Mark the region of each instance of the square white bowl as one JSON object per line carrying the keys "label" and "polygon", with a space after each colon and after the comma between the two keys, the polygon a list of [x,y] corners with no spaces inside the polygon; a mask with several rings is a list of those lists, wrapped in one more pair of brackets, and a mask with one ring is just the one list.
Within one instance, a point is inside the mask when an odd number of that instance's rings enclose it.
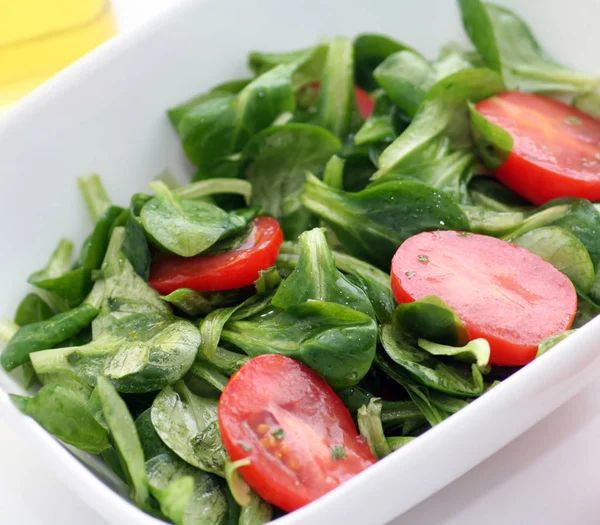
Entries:
{"label": "square white bowl", "polygon": [[[0,315],[13,316],[15,306],[27,290],[25,281],[30,272],[40,267],[61,236],[81,241],[91,227],[75,184],[75,177],[97,171],[102,175],[110,195],[118,202],[126,202],[133,192],[144,190],[148,181],[166,166],[184,180],[192,171],[166,118],[164,110],[220,82],[246,75],[245,63],[248,50],[282,50],[309,46],[320,37],[375,32],[388,34],[433,57],[442,44],[463,37],[456,5],[452,0],[341,0],[296,2],[281,0],[188,0],[173,3],[171,9],[131,33],[117,37],[37,90],[0,120],[0,218],[3,253],[0,268],[5,284],[0,301]],[[586,326],[550,352],[426,434],[316,502],[279,520],[280,525],[338,523],[349,525],[382,524],[399,515],[477,465],[561,405],[600,374],[600,320]],[[595,0],[514,0],[498,2],[516,10],[532,27],[543,45],[555,59],[587,71],[598,70],[596,51],[600,45],[597,23],[600,18],[600,4]],[[36,447],[79,495],[110,522],[143,525],[162,523],[135,508],[104,483],[90,471],[38,425],[18,412],[5,393],[21,391],[9,375],[0,370],[0,415]]]}

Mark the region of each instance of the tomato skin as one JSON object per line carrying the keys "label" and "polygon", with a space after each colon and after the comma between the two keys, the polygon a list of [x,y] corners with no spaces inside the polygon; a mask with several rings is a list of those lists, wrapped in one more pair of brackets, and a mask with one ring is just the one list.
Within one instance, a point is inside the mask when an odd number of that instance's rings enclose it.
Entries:
{"label": "tomato skin", "polygon": [[556,198],[570,196],[579,197],[594,201],[600,199],[600,121],[566,104],[544,96],[515,92],[505,92],[478,103],[475,108],[491,122],[505,129],[514,139],[513,149],[506,162],[493,172],[497,178],[511,189],[535,204],[540,205]]}
{"label": "tomato skin", "polygon": [[149,282],[150,286],[165,296],[181,287],[203,292],[228,290],[250,286],[259,278],[259,271],[267,269],[274,265],[284,238],[281,229],[275,218],[259,217],[254,220],[254,227],[248,239],[239,247],[232,251],[216,255],[200,255],[189,258],[159,253],[152,264]]}
{"label": "tomato skin", "polygon": [[392,261],[392,288],[397,301],[401,303],[411,302],[433,294],[438,296],[454,309],[465,325],[471,339],[483,337],[491,344],[491,364],[513,366],[526,364],[534,359],[540,341],[568,329],[572,324],[577,308],[577,296],[571,281],[552,265],[524,248],[489,236],[450,231],[421,233],[406,240],[399,248]]}
{"label": "tomato skin", "polygon": [[[252,358],[232,376],[220,398],[218,411],[219,425],[225,448],[233,461],[249,458],[251,463],[238,470],[243,478],[263,499],[288,512],[295,510],[315,500],[376,462],[366,442],[358,434],[350,413],[341,400],[323,379],[308,367],[290,358],[275,354],[268,354]],[[345,458],[336,460],[331,452],[334,446],[344,446]]]}
{"label": "tomato skin", "polygon": [[373,98],[364,90],[355,85],[354,92],[357,105],[361,114],[364,119],[368,119],[371,115],[375,107],[375,102]]}

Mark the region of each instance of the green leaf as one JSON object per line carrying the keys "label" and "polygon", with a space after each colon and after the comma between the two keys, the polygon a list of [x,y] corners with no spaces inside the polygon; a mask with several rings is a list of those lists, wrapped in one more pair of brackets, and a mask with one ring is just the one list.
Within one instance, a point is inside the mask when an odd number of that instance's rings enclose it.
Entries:
{"label": "green leaf", "polygon": [[497,71],[503,75],[508,89],[527,91],[556,91],[579,92],[593,91],[598,83],[598,78],[592,75],[581,73],[561,65],[549,59],[539,45],[528,26],[510,10],[496,5],[484,3],[479,0],[458,0],[465,29],[471,40],[489,67]]}
{"label": "green leaf", "polygon": [[255,79],[237,94],[208,100],[197,105],[183,116],[176,127],[181,138],[185,152],[194,164],[200,166],[241,151],[253,135],[270,126],[279,115],[286,112],[295,112],[295,101],[291,81],[292,76],[297,68],[297,64],[282,64]]}
{"label": "green leaf", "polygon": [[377,87],[377,83],[373,76],[373,72],[385,58],[394,53],[404,50],[411,50],[410,48],[386,36],[375,34],[361,34],[354,40],[355,70],[355,74],[356,84],[367,91],[371,91]]}
{"label": "green leaf", "polygon": [[108,433],[103,426],[98,423],[87,407],[85,398],[73,391],[60,385],[48,385],[41,388],[35,396],[30,398],[23,398],[19,396],[18,405],[22,412],[36,420],[41,426],[58,439],[81,450],[94,454],[98,454],[110,447]]}
{"label": "green leaf", "polygon": [[186,114],[204,102],[215,99],[228,97],[232,95],[236,95],[250,83],[253,79],[240,79],[226,82],[215,87],[207,93],[202,93],[167,111],[169,119],[174,127],[177,128],[178,124]]}
{"label": "green leaf", "polygon": [[488,341],[482,338],[478,338],[470,341],[463,346],[452,346],[437,343],[423,339],[418,339],[417,343],[419,347],[431,354],[437,356],[447,356],[466,363],[475,363],[480,369],[484,369],[489,366],[490,352],[490,346]]}
{"label": "green leaf", "polygon": [[369,445],[371,451],[376,458],[380,459],[390,454],[391,450],[386,441],[381,420],[381,404],[377,398],[372,398],[367,406],[362,406],[358,411],[357,420],[360,433],[365,439]]}
{"label": "green leaf", "polygon": [[221,292],[200,292],[185,288],[181,288],[161,298],[172,304],[188,316],[192,317],[205,316],[216,309],[229,307],[237,304],[248,297],[248,293],[243,290],[237,290]]}
{"label": "green leaf", "polygon": [[400,244],[409,237],[420,232],[442,229],[469,230],[469,225],[463,213],[450,197],[422,183],[413,181],[392,181],[376,185],[357,193],[348,193],[329,188],[314,177],[308,176],[301,199],[306,207],[324,220],[335,233],[347,252],[381,268],[389,268],[392,257]]}
{"label": "green leaf", "polygon": [[306,124],[292,123],[268,128],[257,135],[250,141],[244,151],[244,156],[249,163],[244,172],[253,189],[252,205],[262,206],[263,212],[280,220],[287,237],[293,237],[290,233],[292,229],[303,231],[306,226],[306,222],[296,225],[292,213],[286,211],[285,200],[294,197],[303,187],[306,171],[321,173],[331,156],[341,150],[342,144],[338,138],[323,128]]}
{"label": "green leaf", "polygon": [[151,408],[148,408],[138,416],[135,422],[136,429],[141,442],[145,458],[147,462],[157,456],[164,454],[170,454],[171,452],[168,446],[163,442],[153,426],[151,418]]}
{"label": "green leaf", "polygon": [[16,324],[22,326],[46,320],[53,316],[54,313],[50,306],[38,295],[34,293],[29,293],[20,303],[15,314],[15,320]]}
{"label": "green leaf", "polygon": [[223,392],[227,383],[229,378],[220,371],[218,367],[214,365],[209,360],[202,360],[199,358],[192,366],[188,374],[188,378],[191,375],[202,379],[220,392]]}
{"label": "green leaf", "polygon": [[487,210],[499,212],[519,212],[531,210],[532,205],[527,201],[502,184],[494,178],[479,176],[472,179],[469,185],[470,193],[474,204]]}
{"label": "green leaf", "polygon": [[116,206],[108,206],[100,215],[91,234],[86,239],[83,244],[78,260],[77,265],[83,269],[92,270],[96,270],[100,268],[102,264],[109,242],[113,227],[123,212],[123,208]]}
{"label": "green leaf", "polygon": [[310,48],[294,51],[276,53],[258,52],[250,52],[248,58],[248,64],[250,69],[258,76],[259,76],[282,64],[291,64],[297,66],[292,78],[292,84],[294,88],[298,88],[312,82],[319,82],[322,77],[328,50],[328,44],[321,44]]}
{"label": "green leaf", "polygon": [[405,370],[414,380],[423,385],[449,394],[467,397],[474,397],[480,395],[483,391],[483,379],[481,373],[476,365],[467,366],[459,363],[449,364],[435,357],[428,352],[419,348],[411,338],[397,330],[391,325],[385,325],[381,327],[380,336],[381,343],[390,359]]}
{"label": "green leaf", "polygon": [[318,123],[339,137],[345,138],[350,131],[354,102],[354,50],[352,42],[348,38],[338,37],[330,42],[322,80],[317,100],[318,116]]}
{"label": "green leaf", "polygon": [[274,353],[291,357],[302,362],[324,377],[332,387],[341,388],[356,384],[369,370],[374,355],[377,336],[375,322],[367,315],[334,303],[311,300],[288,308],[269,317],[252,319],[247,321],[229,321],[222,333],[222,339],[234,344],[251,357],[269,353]]}
{"label": "green leaf", "polygon": [[151,493],[159,501],[162,513],[177,525],[225,525],[227,521],[227,498],[220,482],[214,476],[194,468],[182,461],[171,453],[156,456],[147,462],[146,467]]}
{"label": "green leaf", "polygon": [[418,338],[428,339],[446,345],[465,345],[469,339],[468,333],[464,325],[452,308],[437,296],[429,296],[417,301],[398,305],[393,320],[394,325],[401,331],[410,333]]}
{"label": "green leaf", "polygon": [[11,339],[3,351],[0,360],[5,370],[9,371],[28,362],[31,354],[49,349],[75,335],[91,323],[98,313],[97,309],[87,304],[84,304],[74,309],[63,313],[56,314],[48,319],[23,326]]}
{"label": "green leaf", "polygon": [[182,459],[191,465],[202,470],[224,477],[227,455],[222,443],[217,420],[217,400],[201,398],[192,393],[182,380],[171,386],[167,387],[161,391],[153,402],[151,416],[153,425],[163,442],[176,454]]}
{"label": "green leaf", "polygon": [[332,155],[325,166],[325,170],[323,174],[323,180],[325,184],[336,189],[343,189],[343,175],[345,160],[337,155]]}
{"label": "green leaf", "polygon": [[513,138],[507,131],[487,120],[482,114],[478,112],[473,104],[468,104],[471,122],[471,130],[476,147],[486,167],[493,171],[505,163],[513,149]]}
{"label": "green leaf", "polygon": [[595,303],[589,296],[578,291],[578,308],[571,328],[576,329],[581,327],[586,324],[600,314],[600,306]]}
{"label": "green leaf", "polygon": [[574,235],[568,231],[558,226],[547,226],[549,227],[538,228],[513,238],[512,242],[536,254],[554,266],[568,277],[578,289],[587,294],[594,283],[595,275],[594,266],[587,250],[583,243]]}
{"label": "green leaf", "polygon": [[77,180],[80,189],[93,222],[97,222],[101,216],[112,204],[99,176],[97,175],[91,175],[87,177],[79,177]]}
{"label": "green leaf", "polygon": [[100,376],[97,380],[97,387],[104,415],[113,441],[128,479],[132,492],[131,497],[136,504],[143,509],[150,507],[150,498],[148,482],[145,467],[144,455],[134,422],[125,403],[107,378]]}
{"label": "green leaf", "polygon": [[244,364],[249,360],[248,356],[217,346],[213,356],[209,359],[204,356],[204,354],[198,356],[197,361],[192,367],[191,371],[192,373],[205,363],[208,363],[218,371],[227,376],[231,376]]}
{"label": "green leaf", "polygon": [[230,214],[211,204],[205,202],[179,198],[162,183],[153,183],[152,186],[158,195],[145,203],[140,214],[141,222],[148,235],[158,247],[175,254],[185,257],[190,257],[198,254],[206,250],[218,241],[235,235],[243,230],[248,223],[247,218],[234,214]]}
{"label": "green leaf", "polygon": [[410,436],[395,436],[393,437],[386,438],[387,444],[391,451],[395,451],[404,446],[412,441],[417,438]]}
{"label": "green leaf", "polygon": [[262,525],[270,522],[273,518],[274,511],[273,506],[265,501],[253,491],[251,491],[249,504],[242,507],[238,523],[238,525]]}
{"label": "green leaf", "polygon": [[336,303],[366,314],[374,318],[375,314],[372,306],[365,292],[358,286],[347,279],[337,268],[323,231],[318,228],[302,233],[299,239],[300,251],[298,265],[292,273],[279,287],[272,300],[272,304],[276,307],[284,309],[302,303],[311,299]]}
{"label": "green leaf", "polygon": [[372,113],[358,131],[354,137],[354,142],[356,146],[381,142],[389,143],[395,139],[397,135],[394,125],[394,120],[395,108],[393,103],[383,91],[379,90],[374,96],[375,102],[375,106]]}
{"label": "green leaf", "polygon": [[576,329],[568,330],[556,335],[550,337],[542,341],[538,346],[538,351],[535,358],[537,358],[544,354],[563,340],[576,331]]}
{"label": "green leaf", "polygon": [[252,186],[249,182],[237,179],[223,178],[211,178],[211,179],[191,183],[191,184],[177,188],[172,193],[181,199],[195,200],[212,195],[225,193],[238,194],[243,196],[247,204],[250,203],[252,195]]}
{"label": "green leaf", "polygon": [[232,462],[227,462],[225,466],[225,476],[230,492],[235,500],[242,508],[246,506],[250,505],[251,499],[252,489],[244,480],[238,471],[239,467],[247,466],[251,463],[250,459],[245,458]]}
{"label": "green leaf", "polygon": [[379,157],[379,170],[372,178],[376,179],[390,173],[401,173],[406,169],[440,158],[447,153],[449,146],[459,149],[472,146],[468,114],[467,101],[477,102],[505,90],[499,74],[487,69],[468,69],[447,76],[434,85],[427,93],[410,125]]}
{"label": "green leaf", "polygon": [[572,105],[577,109],[585,113],[598,120],[600,120],[600,94],[596,92],[591,92],[587,93],[583,93],[574,98]]}

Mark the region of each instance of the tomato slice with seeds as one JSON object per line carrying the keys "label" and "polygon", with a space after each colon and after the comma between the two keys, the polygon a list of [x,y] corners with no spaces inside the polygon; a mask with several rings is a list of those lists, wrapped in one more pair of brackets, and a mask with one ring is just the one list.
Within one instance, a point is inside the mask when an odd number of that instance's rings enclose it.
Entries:
{"label": "tomato slice with seeds", "polygon": [[594,201],[600,199],[600,121],[570,106],[548,97],[518,92],[506,92],[477,103],[476,109],[490,121],[506,130],[514,140],[513,150],[505,163],[495,170],[494,175],[508,187],[535,204],[539,205],[558,197],[574,196]]}
{"label": "tomato slice with seeds", "polygon": [[268,269],[275,264],[283,239],[282,231],[276,219],[265,217],[259,217],[254,220],[254,227],[248,239],[236,249],[222,254],[190,257],[183,257],[161,253],[157,255],[151,267],[149,282],[150,286],[162,294],[166,295],[180,288],[186,288],[203,292],[228,290],[250,286],[258,279],[260,271]]}
{"label": "tomato slice with seeds", "polygon": [[540,342],[571,327],[577,308],[577,296],[571,281],[551,264],[524,248],[489,236],[450,231],[423,232],[406,240],[397,251],[392,261],[392,289],[398,302],[407,303],[435,294],[453,308],[465,325],[471,339],[482,337],[489,341],[491,348],[491,363],[499,365],[524,365],[534,359]]}
{"label": "tomato slice with seeds", "polygon": [[247,362],[231,377],[220,398],[218,411],[219,425],[225,448],[233,461],[250,458],[250,465],[241,467],[239,471],[243,478],[263,499],[288,512],[295,510],[315,500],[376,462],[367,444],[357,431],[350,413],[341,400],[324,380],[310,368],[290,358],[274,354],[257,356]]}

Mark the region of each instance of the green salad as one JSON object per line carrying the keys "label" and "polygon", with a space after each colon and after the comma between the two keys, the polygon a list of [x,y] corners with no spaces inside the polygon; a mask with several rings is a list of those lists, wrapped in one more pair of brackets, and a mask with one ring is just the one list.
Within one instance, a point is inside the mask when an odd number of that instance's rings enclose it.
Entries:
{"label": "green salad", "polygon": [[34,288],[17,307],[14,320],[0,323],[1,363],[32,395],[10,395],[15,405],[63,443],[102,458],[114,474],[114,480],[141,510],[176,525],[259,525],[312,502],[470,404],[600,313],[600,208],[600,101],[597,76],[573,70],[548,58],[523,20],[507,9],[475,0],[457,2],[472,48],[449,43],[433,61],[392,37],[375,34],[332,38],[302,50],[249,53],[249,78],[233,79],[168,110],[168,118],[196,172],[187,186],[165,172],[127,202],[115,205],[96,174],[78,180],[94,226],[80,247],[63,238],[44,266],[27,279]]}

